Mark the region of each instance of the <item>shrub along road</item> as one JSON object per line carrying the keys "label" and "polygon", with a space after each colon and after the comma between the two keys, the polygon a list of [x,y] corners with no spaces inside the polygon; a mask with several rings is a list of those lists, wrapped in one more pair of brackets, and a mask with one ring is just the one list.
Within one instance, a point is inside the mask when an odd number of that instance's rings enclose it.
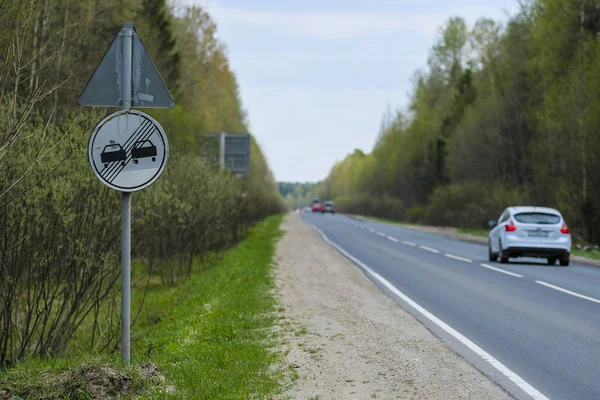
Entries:
{"label": "shrub along road", "polygon": [[[273,366],[279,366],[279,355],[273,349],[278,343],[271,329],[276,320],[271,268],[276,242],[280,235],[281,216],[267,218],[251,230],[248,238],[236,247],[224,253],[223,257],[214,267],[203,271],[197,264],[191,279],[180,286],[167,288],[157,283],[149,288],[141,314],[132,330],[132,368],[121,368],[117,355],[110,357],[96,357],[86,353],[75,354],[70,358],[43,361],[30,359],[0,373],[0,399],[11,399],[13,394],[29,399],[51,399],[55,398],[88,399],[128,398],[221,399],[269,398],[280,392],[283,372]],[[134,292],[134,304],[141,301],[144,293]],[[151,361],[159,370],[151,369],[151,375],[146,372]]]}

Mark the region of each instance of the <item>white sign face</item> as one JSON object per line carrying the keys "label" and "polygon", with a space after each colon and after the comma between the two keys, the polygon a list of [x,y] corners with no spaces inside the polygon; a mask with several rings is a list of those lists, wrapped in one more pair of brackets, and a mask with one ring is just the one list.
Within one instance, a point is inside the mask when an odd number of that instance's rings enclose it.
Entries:
{"label": "white sign face", "polygon": [[96,125],[89,140],[88,151],[88,157],[94,173],[105,185],[122,192],[134,192],[148,187],[160,176],[164,169],[168,158],[168,141],[164,131],[158,122],[148,115],[137,110],[122,110],[109,115]]}

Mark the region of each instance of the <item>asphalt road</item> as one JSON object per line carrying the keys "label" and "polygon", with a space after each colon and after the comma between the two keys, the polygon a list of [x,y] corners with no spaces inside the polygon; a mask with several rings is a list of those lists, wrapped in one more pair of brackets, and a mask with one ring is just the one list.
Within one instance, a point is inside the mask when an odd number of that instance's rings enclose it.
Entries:
{"label": "asphalt road", "polygon": [[[531,386],[541,399],[600,400],[600,268],[573,264],[569,267],[549,266],[541,260],[512,260],[509,265],[487,262],[487,247],[384,223],[358,220],[341,215],[326,215],[305,213],[303,218],[322,232],[334,245],[373,271],[410,299],[408,303],[379,281],[373,280],[396,301],[452,346],[458,352],[517,398],[537,398],[523,387]],[[424,316],[422,309],[436,317],[497,360],[526,382],[520,384],[480,354],[432,321]]]}

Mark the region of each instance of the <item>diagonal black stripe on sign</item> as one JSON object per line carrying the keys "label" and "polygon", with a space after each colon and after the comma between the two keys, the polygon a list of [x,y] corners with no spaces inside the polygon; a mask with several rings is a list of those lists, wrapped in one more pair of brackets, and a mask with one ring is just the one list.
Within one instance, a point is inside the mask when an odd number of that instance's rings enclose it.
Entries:
{"label": "diagonal black stripe on sign", "polygon": [[[127,151],[126,148],[131,143],[131,139],[143,130],[145,130],[148,126],[153,124],[149,120],[145,120],[133,133],[122,146],[124,151]],[[120,161],[110,163],[112,164],[109,167],[104,169],[100,174],[102,178],[104,178],[109,175],[118,168]]]}
{"label": "diagonal black stripe on sign", "polygon": [[[103,178],[108,175],[117,168],[118,164],[120,164],[120,161],[116,161],[111,163],[108,167],[103,170],[100,174]],[[137,134],[148,126],[148,124],[144,123],[148,120],[141,124],[127,140],[122,146],[124,151],[128,144],[129,144],[130,140],[133,136]]]}
{"label": "diagonal black stripe on sign", "polygon": [[[145,124],[142,130],[139,128],[130,136],[122,147],[125,152],[127,158],[127,154],[133,146],[136,141],[150,129],[154,126],[150,123],[151,124]],[[105,179],[118,169],[122,161],[117,161],[111,165],[108,169],[102,171],[101,176]]]}
{"label": "diagonal black stripe on sign", "polygon": [[[122,146],[124,148],[128,145],[132,137],[148,126],[149,125],[145,122],[151,123],[149,122],[151,121],[145,120],[133,133]],[[101,176],[107,175],[112,170],[116,169],[116,166],[121,162],[117,161],[116,162],[112,162],[110,166],[106,168],[101,172]]]}
{"label": "diagonal black stripe on sign", "polygon": [[[119,164],[118,170],[110,176],[107,180],[110,183],[122,172],[127,165],[132,159],[130,148],[128,157],[127,158],[122,166]],[[139,141],[143,141],[149,139],[154,133],[159,131],[153,126],[142,135],[136,142]],[[133,148],[135,144],[136,143],[134,143],[131,148]]]}
{"label": "diagonal black stripe on sign", "polygon": [[149,125],[143,132],[139,133],[131,143],[129,143],[125,149],[126,153],[126,159],[122,161],[123,165],[119,162],[116,167],[109,173],[103,177],[110,183],[121,172],[132,158],[131,155],[131,151],[135,145],[138,141],[147,139],[149,137],[155,132],[156,128],[152,125]]}
{"label": "diagonal black stripe on sign", "polygon": [[[129,162],[133,160],[133,158],[130,151],[130,153],[127,157],[122,166],[121,167],[120,163],[118,169],[107,178],[106,178],[109,183],[113,183],[112,182],[125,168],[128,164]],[[149,139],[154,133],[159,131],[153,126],[142,135],[144,136],[139,137],[139,141],[143,141]],[[135,146],[135,142],[132,147]]]}
{"label": "diagonal black stripe on sign", "polygon": [[108,174],[104,175],[106,179],[110,180],[114,179],[115,175],[118,175],[121,171],[131,159],[131,152],[135,145],[139,140],[143,140],[149,134],[151,135],[155,129],[153,125],[150,125],[142,132],[137,135],[131,143],[129,143],[125,149],[126,153],[126,159],[122,161],[123,165],[120,163],[117,164],[115,169]]}

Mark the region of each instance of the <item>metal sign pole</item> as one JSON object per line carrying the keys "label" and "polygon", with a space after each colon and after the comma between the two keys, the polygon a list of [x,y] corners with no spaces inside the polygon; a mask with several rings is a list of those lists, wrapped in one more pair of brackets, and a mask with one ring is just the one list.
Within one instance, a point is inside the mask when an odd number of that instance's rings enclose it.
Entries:
{"label": "metal sign pole", "polygon": [[109,115],[99,122],[93,130],[88,143],[88,158],[93,172],[100,181],[109,187],[122,193],[122,210],[121,261],[122,265],[121,296],[121,357],[126,366],[130,364],[130,340],[131,242],[131,193],[146,188],[156,181],[164,170],[169,154],[168,140],[163,129],[157,121],[147,114],[130,108],[134,105],[138,108],[172,108],[174,101],[141,39],[130,21],[126,21],[115,37],[78,98],[79,104],[83,106],[100,107],[121,107],[122,110]]}
{"label": "metal sign pole", "polygon": [[[122,244],[121,257],[122,267],[121,310],[121,354],[123,362],[128,366],[130,363],[130,285],[131,267],[130,263],[131,251],[131,193],[127,192],[122,192],[122,231],[121,240]],[[133,29],[127,28],[123,28],[122,33],[123,65],[122,78],[122,110],[130,109],[132,105],[132,97],[131,93],[132,83],[132,51]]]}
{"label": "metal sign pole", "polygon": [[220,169],[223,171],[225,168],[225,142],[226,134],[221,132],[220,137],[220,160],[219,158],[220,165]]}

